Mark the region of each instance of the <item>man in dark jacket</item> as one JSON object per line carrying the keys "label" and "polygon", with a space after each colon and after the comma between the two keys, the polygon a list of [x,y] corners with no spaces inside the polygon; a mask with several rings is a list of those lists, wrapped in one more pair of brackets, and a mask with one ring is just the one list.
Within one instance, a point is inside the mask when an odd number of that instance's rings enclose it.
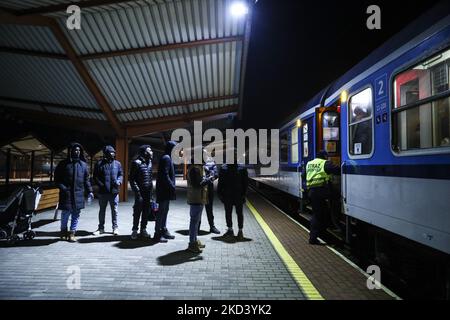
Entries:
{"label": "man in dark jacket", "polygon": [[167,142],[164,154],[160,157],[157,176],[156,187],[156,196],[159,207],[159,210],[156,219],[154,241],[167,242],[167,239],[174,239],[175,237],[169,233],[166,226],[170,200],[176,200],[175,187],[175,172],[173,162],[171,156],[172,151],[176,144],[174,141]]}
{"label": "man in dark jacket", "polygon": [[224,235],[224,237],[234,238],[234,235],[232,221],[232,211],[234,206],[237,214],[239,231],[237,237],[240,241],[244,239],[243,232],[243,225],[244,221],[243,212],[243,203],[244,205],[248,186],[248,174],[247,170],[244,166],[236,164],[223,164],[219,173],[218,188],[217,192],[220,199],[224,204],[225,208],[226,220],[228,230]]}
{"label": "man in dark jacket", "polygon": [[119,196],[119,189],[122,183],[123,176],[121,163],[115,159],[116,154],[115,149],[111,146],[105,146],[103,150],[103,159],[97,162],[94,171],[93,177],[94,181],[99,187],[99,193],[98,191],[100,209],[99,214],[99,225],[96,234],[104,234],[105,216],[106,208],[109,201],[111,209],[113,235],[118,235],[118,225],[117,221]]}
{"label": "man in dark jacket", "polygon": [[[68,155],[67,159],[61,161],[57,166],[55,170],[55,182],[59,189],[59,198],[58,209],[62,210],[61,219],[61,239],[66,239],[72,242],[76,241],[75,235],[81,210],[85,207],[84,197],[86,189],[89,193],[89,198],[93,200],[92,188],[89,179],[89,172],[84,155],[82,146],[78,143],[71,143],[68,148]],[[70,216],[71,218],[70,232],[69,233],[67,225]]]}
{"label": "man in dark jacket", "polygon": [[133,208],[133,225],[131,238],[134,240],[137,239],[139,223],[140,220],[140,235],[144,238],[151,238],[146,229],[151,208],[150,208],[153,190],[152,165],[153,153],[149,145],[142,145],[139,149],[138,157],[131,163],[130,177],[129,179],[131,187],[135,194],[135,202]]}
{"label": "man in dark jacket", "polygon": [[[214,192],[214,182],[218,177],[218,170],[215,162],[212,157],[206,156],[206,160],[204,165],[204,169],[206,176],[210,178],[208,184],[207,183],[208,189],[208,201],[205,205],[207,216],[208,221],[210,228],[210,233],[220,234],[220,231],[215,227],[214,220],[213,210]],[[200,219],[199,226],[199,231],[200,229],[201,221]]]}

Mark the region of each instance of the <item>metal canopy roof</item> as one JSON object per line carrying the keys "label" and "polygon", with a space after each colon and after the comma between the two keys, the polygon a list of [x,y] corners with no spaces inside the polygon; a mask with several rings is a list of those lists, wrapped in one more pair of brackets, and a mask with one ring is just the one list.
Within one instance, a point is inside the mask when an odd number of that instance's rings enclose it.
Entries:
{"label": "metal canopy roof", "polygon": [[[0,5],[0,106],[14,110],[25,109],[24,115],[30,112],[58,115],[68,119],[87,119],[108,122],[119,136],[137,136],[161,130],[167,130],[198,119],[215,119],[238,113],[242,100],[243,79],[250,31],[250,15],[243,18],[232,17],[228,11],[233,0],[137,0],[133,1],[107,0],[87,0],[79,1],[57,0],[3,0]],[[66,26],[67,8],[71,3],[81,7],[81,30],[69,30]]]}

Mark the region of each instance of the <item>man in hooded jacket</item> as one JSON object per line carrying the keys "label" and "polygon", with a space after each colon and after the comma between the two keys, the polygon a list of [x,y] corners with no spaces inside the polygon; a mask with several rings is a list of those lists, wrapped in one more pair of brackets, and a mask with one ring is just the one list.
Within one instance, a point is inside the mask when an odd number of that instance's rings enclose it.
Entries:
{"label": "man in hooded jacket", "polygon": [[170,234],[166,226],[170,200],[176,200],[175,187],[175,172],[171,154],[173,149],[177,143],[173,141],[167,142],[164,154],[160,157],[157,176],[156,187],[156,196],[159,207],[159,210],[156,219],[154,241],[167,242],[167,239],[174,239],[175,237]]}
{"label": "man in hooded jacket", "polygon": [[[75,235],[81,210],[85,207],[84,197],[86,189],[89,193],[89,198],[93,200],[92,188],[89,179],[89,172],[84,155],[83,147],[77,142],[70,144],[68,148],[68,155],[67,159],[61,161],[57,166],[55,170],[55,182],[59,189],[59,198],[58,209],[62,210],[61,219],[61,239],[66,239],[72,242],[76,241]],[[71,218],[70,232],[69,233],[67,225],[70,216]]]}
{"label": "man in hooded jacket", "polygon": [[93,176],[94,182],[100,187],[98,192],[100,209],[99,212],[99,225],[96,234],[104,234],[105,217],[106,209],[108,202],[109,202],[111,209],[113,235],[118,235],[118,224],[117,220],[118,214],[119,190],[123,180],[123,175],[121,163],[115,159],[116,153],[114,148],[108,145],[103,148],[103,158],[96,163]]}
{"label": "man in hooded jacket", "polygon": [[134,240],[138,238],[138,233],[139,221],[140,223],[140,235],[144,238],[151,238],[146,229],[151,208],[151,202],[153,190],[152,165],[153,153],[149,145],[142,145],[139,149],[138,157],[132,162],[129,179],[131,187],[135,194],[135,202],[133,208],[133,225],[131,238]]}

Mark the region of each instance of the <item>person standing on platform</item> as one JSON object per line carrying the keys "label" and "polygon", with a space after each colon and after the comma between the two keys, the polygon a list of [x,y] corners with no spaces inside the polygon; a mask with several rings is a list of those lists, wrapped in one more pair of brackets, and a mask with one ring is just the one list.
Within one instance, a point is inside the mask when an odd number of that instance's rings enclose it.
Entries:
{"label": "person standing on platform", "polygon": [[156,199],[159,206],[159,210],[156,219],[154,240],[158,242],[167,242],[167,239],[174,239],[176,236],[171,235],[166,226],[170,201],[176,200],[176,184],[174,167],[171,155],[173,149],[177,143],[173,141],[167,142],[164,154],[160,158],[157,176],[156,187]]}
{"label": "person standing on platform", "polygon": [[[220,234],[220,231],[215,227],[214,220],[213,210],[214,194],[214,182],[218,177],[218,170],[215,162],[212,157],[208,156],[205,149],[204,152],[206,159],[204,166],[204,170],[206,175],[211,178],[207,184],[208,190],[207,195],[208,193],[208,200],[205,206],[208,221],[210,229],[210,233]],[[200,232],[201,217],[200,216],[199,228]]]}
{"label": "person standing on platform", "polygon": [[[74,142],[69,145],[67,159],[61,161],[57,166],[55,170],[55,182],[59,190],[59,198],[58,209],[62,210],[61,219],[61,239],[71,242],[76,242],[75,236],[81,211],[85,206],[84,196],[86,191],[90,192],[87,199],[92,200],[94,197],[90,181],[89,171],[86,162],[82,146],[78,143]],[[70,232],[67,226],[70,216],[71,217]]]}
{"label": "person standing on platform", "polygon": [[138,157],[132,162],[130,172],[130,177],[129,179],[131,187],[135,195],[135,200],[133,208],[133,224],[131,238],[135,241],[138,237],[139,222],[140,224],[140,236],[143,238],[151,238],[146,229],[151,208],[151,201],[153,192],[152,169],[152,165],[153,153],[151,147],[148,145],[142,145],[139,149]]}
{"label": "person standing on platform", "polygon": [[203,165],[199,164],[191,164],[189,167],[187,181],[187,201],[190,206],[190,223],[189,232],[190,242],[187,250],[196,253],[201,253],[205,246],[197,239],[200,221],[204,205],[208,203],[208,194],[209,190],[208,186],[214,177],[205,175],[205,169]]}
{"label": "person standing on platform", "polygon": [[311,221],[311,226],[309,242],[311,244],[319,244],[318,238],[326,227],[327,213],[328,208],[326,200],[331,198],[331,190],[330,186],[331,178],[331,174],[340,175],[340,167],[327,160],[328,154],[322,150],[317,153],[317,157],[313,160],[308,162],[306,166],[306,178],[308,191],[308,195],[312,203],[313,217]]}
{"label": "person standing on platform", "polygon": [[93,177],[94,181],[99,187],[98,193],[100,210],[99,211],[99,222],[98,229],[94,234],[98,235],[104,233],[105,218],[106,208],[108,203],[110,204],[112,220],[112,230],[114,235],[118,235],[118,214],[119,190],[123,180],[123,175],[121,163],[115,159],[116,155],[116,150],[110,145],[104,147],[103,152],[103,158],[95,164]]}
{"label": "person standing on platform", "polygon": [[237,164],[237,158],[234,164],[225,164],[220,168],[218,183],[218,195],[220,199],[224,204],[226,217],[227,230],[223,237],[226,238],[234,238],[234,234],[232,220],[233,205],[235,208],[238,220],[238,226],[239,230],[237,236],[237,240],[241,241],[244,240],[243,231],[244,220],[243,213],[243,205],[245,202],[248,185],[248,174],[247,170],[244,166]]}

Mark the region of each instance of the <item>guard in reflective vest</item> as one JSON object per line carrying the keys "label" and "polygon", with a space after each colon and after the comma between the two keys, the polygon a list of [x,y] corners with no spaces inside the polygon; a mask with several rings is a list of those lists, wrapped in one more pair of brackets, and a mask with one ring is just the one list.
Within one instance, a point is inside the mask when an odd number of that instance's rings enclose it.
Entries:
{"label": "guard in reflective vest", "polygon": [[318,152],[317,157],[313,160],[308,162],[306,166],[306,178],[308,191],[308,195],[312,203],[313,217],[311,222],[311,226],[309,244],[319,244],[318,237],[326,227],[326,220],[328,208],[326,200],[330,198],[331,194],[330,181],[331,183],[331,174],[340,175],[340,170],[339,166],[334,165],[331,161],[327,160],[328,156],[325,151],[322,150]]}

